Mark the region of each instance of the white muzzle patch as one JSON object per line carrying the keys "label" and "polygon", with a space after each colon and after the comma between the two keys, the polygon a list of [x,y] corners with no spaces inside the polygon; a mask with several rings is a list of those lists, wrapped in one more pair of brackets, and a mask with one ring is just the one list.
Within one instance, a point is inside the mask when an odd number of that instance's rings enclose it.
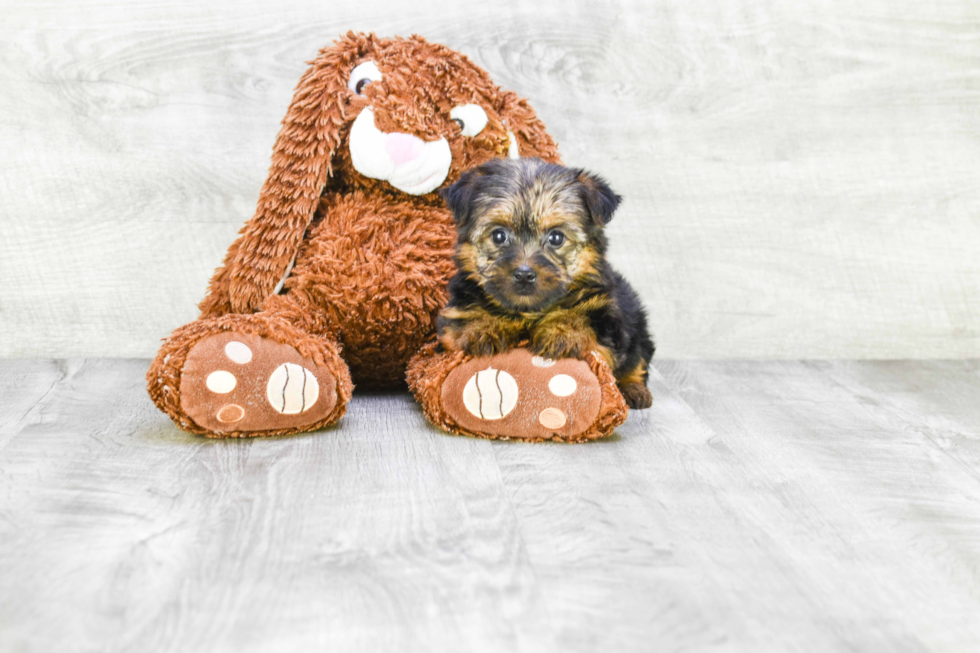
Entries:
{"label": "white muzzle patch", "polygon": [[447,139],[441,138],[437,141],[425,141],[413,135],[398,132],[386,133],[379,130],[375,125],[373,109],[367,106],[356,118],[350,131],[349,148],[354,168],[365,177],[386,181],[400,191],[413,195],[427,194],[438,188],[447,177],[452,161],[452,155]]}

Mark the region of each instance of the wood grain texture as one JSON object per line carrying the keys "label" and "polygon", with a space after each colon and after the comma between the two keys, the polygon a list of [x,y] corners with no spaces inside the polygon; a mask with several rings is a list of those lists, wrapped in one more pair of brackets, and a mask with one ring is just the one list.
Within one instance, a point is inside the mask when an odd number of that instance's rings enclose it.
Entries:
{"label": "wood grain texture", "polygon": [[980,187],[977,166],[980,147],[980,4],[966,0],[918,3],[909,0],[716,2],[670,0],[598,3],[413,3],[410,13],[389,0],[348,3],[189,2],[121,3],[57,1],[7,4],[0,38],[0,280],[0,356],[150,356],[169,331],[194,317],[208,278],[241,224],[252,214],[276,133],[296,81],[317,49],[348,28],[404,35],[417,32],[469,54],[504,86],[529,97],[559,142],[566,161],[604,174],[627,200],[610,227],[613,260],[642,292],[663,356],[687,358],[977,357],[980,351]]}
{"label": "wood grain texture", "polygon": [[152,406],[142,389],[146,360],[0,361],[0,650],[45,651],[470,651],[976,651],[980,643],[980,528],[980,366],[974,361],[824,362],[658,361],[652,375],[653,409],[634,412],[613,438],[584,445],[528,444],[453,437],[429,427],[408,394],[357,394],[338,427],[307,435],[268,440],[214,441],[183,434]]}

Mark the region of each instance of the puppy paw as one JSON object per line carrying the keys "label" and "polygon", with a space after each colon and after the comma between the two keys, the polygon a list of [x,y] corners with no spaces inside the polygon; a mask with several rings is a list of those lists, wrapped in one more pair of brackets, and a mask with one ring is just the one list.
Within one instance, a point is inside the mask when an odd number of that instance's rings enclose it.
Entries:
{"label": "puppy paw", "polygon": [[514,343],[514,341],[499,333],[491,332],[474,332],[466,334],[456,341],[457,347],[468,354],[475,357],[482,356],[491,356],[508,350]]}
{"label": "puppy paw", "polygon": [[547,314],[533,329],[529,346],[532,352],[540,356],[553,359],[570,358],[583,359],[588,353],[597,349],[596,335],[590,325],[587,317],[584,313],[572,310],[555,310]]}
{"label": "puppy paw", "polygon": [[530,344],[530,348],[532,352],[542,357],[552,359],[572,358],[583,359],[587,353],[597,348],[597,343],[590,332],[562,329],[540,329],[535,332]]}
{"label": "puppy paw", "polygon": [[488,317],[475,319],[444,327],[439,339],[441,345],[445,348],[451,350],[461,350],[473,357],[490,356],[504,352],[514,347],[518,341],[518,332],[509,324],[501,320],[492,318]]}
{"label": "puppy paw", "polygon": [[632,409],[644,409],[649,408],[652,404],[652,396],[646,385],[639,383],[629,383],[619,387],[628,407]]}

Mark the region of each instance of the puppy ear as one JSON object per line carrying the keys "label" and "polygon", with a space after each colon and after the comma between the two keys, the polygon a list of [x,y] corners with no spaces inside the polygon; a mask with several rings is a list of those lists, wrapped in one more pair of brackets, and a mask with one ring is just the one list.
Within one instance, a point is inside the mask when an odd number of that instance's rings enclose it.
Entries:
{"label": "puppy ear", "polygon": [[452,213],[461,234],[468,227],[473,211],[473,201],[477,195],[481,179],[486,176],[485,165],[466,170],[454,184],[438,192],[444,200]]}
{"label": "puppy ear", "polygon": [[592,218],[599,226],[604,226],[609,223],[616,209],[622,200],[621,196],[615,193],[602,178],[578,168],[576,178],[580,186],[583,199]]}

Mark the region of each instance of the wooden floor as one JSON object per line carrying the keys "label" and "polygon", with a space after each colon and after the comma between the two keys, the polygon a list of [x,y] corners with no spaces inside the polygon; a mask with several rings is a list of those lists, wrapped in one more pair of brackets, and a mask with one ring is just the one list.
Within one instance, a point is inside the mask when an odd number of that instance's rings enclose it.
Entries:
{"label": "wooden floor", "polygon": [[612,439],[586,445],[496,443],[450,436],[428,426],[408,394],[357,394],[339,428],[275,440],[211,441],[181,433],[151,405],[144,391],[145,360],[0,361],[0,650],[7,651],[621,651],[980,651],[980,362],[657,362],[652,381],[654,408],[633,414]]}

